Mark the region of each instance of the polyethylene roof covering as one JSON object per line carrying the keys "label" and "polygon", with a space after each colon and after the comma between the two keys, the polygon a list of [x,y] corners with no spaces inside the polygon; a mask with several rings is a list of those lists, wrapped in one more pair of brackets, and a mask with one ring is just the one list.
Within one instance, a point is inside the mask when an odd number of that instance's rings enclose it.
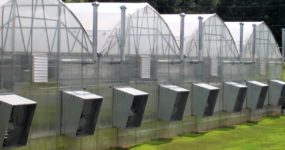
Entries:
{"label": "polyethylene roof covering", "polygon": [[[255,23],[256,27],[256,47],[255,58],[266,58],[273,59],[282,58],[281,53],[280,55],[279,47],[271,31],[267,25],[263,22],[242,22],[244,25],[243,30],[244,28],[243,35],[243,54],[242,58],[243,58],[247,59],[252,58],[252,54],[253,34],[253,26]],[[240,45],[239,47],[240,39],[240,22],[225,22],[225,23],[229,29],[234,39],[239,51],[240,51]]]}
{"label": "polyethylene roof covering", "polygon": [[21,52],[44,53],[55,53],[59,51],[63,53],[84,53],[91,52],[92,48],[92,44],[88,37],[86,32],[80,23],[70,10],[66,8],[64,4],[59,0],[11,0],[0,8],[0,16],[4,16],[0,21],[0,25],[3,30],[3,36],[1,36],[1,47],[3,47],[6,52],[12,51]]}
{"label": "polyethylene roof covering", "polygon": [[0,6],[1,6],[7,3],[9,0],[1,0],[0,2]]}
{"label": "polyethylene roof covering", "polygon": [[[126,10],[127,15],[130,15],[134,13],[138,10],[148,6],[148,4],[146,3],[100,3],[98,11],[98,17],[99,21],[98,22],[98,26],[99,30],[106,30],[108,31],[114,29],[120,22],[121,11],[120,7],[124,4],[127,8],[127,12]],[[92,34],[93,26],[93,8],[92,3],[66,3],[66,6],[74,12],[74,13],[79,19],[86,30],[90,32],[90,34]]]}
{"label": "polyethylene roof covering", "polygon": [[[190,38],[194,33],[194,32],[198,30],[199,24],[198,16],[199,17],[203,17],[203,20],[206,20],[211,17],[215,15],[213,14],[194,14],[188,15],[188,13],[185,17],[185,31],[184,35],[185,37],[185,41],[191,40],[190,39]],[[178,42],[179,40],[180,42],[180,22],[181,18],[180,18],[179,14],[163,14],[161,15],[166,22],[170,28],[174,35]],[[191,25],[191,26],[188,25],[192,24]]]}
{"label": "polyethylene roof covering", "polygon": [[[223,57],[232,58],[236,59],[238,56],[238,52],[235,45],[234,41],[229,31],[220,18],[220,17],[215,14],[186,14],[185,19],[185,28],[184,55],[191,57],[195,57],[198,55],[199,29],[199,22],[198,17],[203,17],[203,38],[204,50],[203,57]],[[167,23],[174,35],[177,41],[180,42],[180,18],[179,14],[166,14],[162,16]]]}
{"label": "polyethylene roof covering", "polygon": [[[163,20],[158,12],[147,3],[100,3],[98,10],[98,51],[106,55],[118,55],[119,53],[120,30],[121,12],[120,6],[127,6],[126,13],[126,43],[125,54],[147,54],[145,55],[154,54],[163,55],[167,54],[174,55],[179,55],[178,46],[171,32],[168,27]],[[65,5],[67,5],[74,13],[79,19],[85,28],[88,32],[89,36],[92,37],[93,15],[93,7],[91,3],[69,3]]]}

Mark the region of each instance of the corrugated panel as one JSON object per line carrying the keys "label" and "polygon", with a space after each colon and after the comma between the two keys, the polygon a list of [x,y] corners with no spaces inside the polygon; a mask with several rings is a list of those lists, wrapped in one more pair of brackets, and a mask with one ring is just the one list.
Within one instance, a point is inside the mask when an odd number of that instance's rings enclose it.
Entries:
{"label": "corrugated panel", "polygon": [[48,60],[47,56],[33,56],[33,82],[37,83],[48,82]]}
{"label": "corrugated panel", "polygon": [[151,60],[150,56],[140,56],[140,78],[145,79],[150,79],[151,77]]}

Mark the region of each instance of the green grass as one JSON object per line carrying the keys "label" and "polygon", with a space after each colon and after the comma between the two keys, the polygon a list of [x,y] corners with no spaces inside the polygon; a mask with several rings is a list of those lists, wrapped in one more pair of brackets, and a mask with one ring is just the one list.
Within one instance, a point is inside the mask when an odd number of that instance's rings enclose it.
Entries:
{"label": "green grass", "polygon": [[228,127],[216,129],[205,133],[197,133],[181,135],[176,137],[172,139],[159,139],[144,143],[130,148],[132,150],[183,150],[187,149],[204,150],[214,150],[218,149],[233,150],[267,150],[269,149],[280,150],[285,148],[285,116],[279,117],[267,117],[260,121],[256,123],[246,123],[241,125],[237,125],[232,127]]}

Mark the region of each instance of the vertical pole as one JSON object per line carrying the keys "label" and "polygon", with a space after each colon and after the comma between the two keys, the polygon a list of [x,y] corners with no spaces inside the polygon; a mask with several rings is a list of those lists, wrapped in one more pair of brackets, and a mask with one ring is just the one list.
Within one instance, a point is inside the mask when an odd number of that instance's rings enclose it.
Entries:
{"label": "vertical pole", "polygon": [[181,13],[180,15],[181,19],[180,26],[180,58],[182,62],[184,59],[184,40],[185,26],[185,13]]}
{"label": "vertical pole", "polygon": [[[11,39],[12,37],[11,41],[12,45],[11,44],[12,50],[12,57],[14,56],[15,48],[15,38],[16,34],[15,36],[16,21],[16,1],[14,0],[12,2],[11,8],[12,10],[12,18],[13,16],[11,23],[12,21],[12,34]],[[14,60],[13,58],[13,63],[11,64],[14,64]],[[14,68],[13,69],[14,71]]]}
{"label": "vertical pole", "polygon": [[11,41],[12,45],[11,44],[12,52],[12,59],[11,66],[10,66],[12,70],[13,71],[11,71],[13,75],[12,78],[12,84],[13,85],[8,85],[9,90],[11,90],[10,87],[11,86],[12,89],[14,86],[13,84],[15,84],[16,77],[14,76],[15,72],[16,59],[14,58],[16,58],[15,55],[15,48],[16,32],[16,18],[17,20],[16,15],[16,9],[17,11],[16,6],[17,8],[16,4],[16,0],[13,0],[12,3],[11,10],[12,8],[12,15],[13,17],[11,23],[12,21],[12,32],[11,32],[12,34],[11,39],[12,37]]}
{"label": "vertical pole", "polygon": [[61,20],[60,22],[61,18],[61,8],[62,7],[58,6],[58,14],[57,29],[58,34],[57,37],[58,35],[57,52],[57,77],[58,89],[60,86],[60,82],[59,84],[60,80],[60,70],[61,72],[60,67],[60,57],[61,51],[60,53],[61,45]]}
{"label": "vertical pole", "polygon": [[[58,12],[57,29],[58,34],[57,41],[58,39],[57,48],[57,67],[56,65],[57,69],[57,97],[59,100],[59,115],[62,116],[62,111],[63,107],[60,91],[60,73],[61,69],[60,62],[61,57],[60,56],[61,52],[60,48],[61,50],[61,7],[59,4],[58,8]],[[58,128],[60,135],[62,132],[62,117],[59,117],[59,130]]]}
{"label": "vertical pole", "polygon": [[126,11],[127,7],[123,5],[120,7],[121,11],[121,22],[120,39],[121,37],[120,42],[120,49],[121,63],[124,61],[125,61],[125,27]]}
{"label": "vertical pole", "polygon": [[4,87],[3,86],[3,76],[4,76],[3,72],[4,62],[3,60],[4,48],[5,50],[4,45],[4,38],[3,40],[4,34],[4,27],[3,23],[4,17],[4,7],[5,9],[4,5],[2,9],[2,13],[1,20],[2,18],[1,23],[1,71],[0,69],[1,73],[0,71],[1,76],[0,74],[1,78],[1,91],[2,91]]}
{"label": "vertical pole", "polygon": [[198,44],[199,48],[199,52],[198,56],[200,61],[203,61],[203,17],[200,16],[198,17],[199,21],[199,46]]}
{"label": "vertical pole", "polygon": [[284,63],[285,57],[285,28],[283,28],[282,31],[282,59],[283,57],[282,63]]}
{"label": "vertical pole", "polygon": [[244,29],[244,25],[241,21],[240,26],[240,44],[239,42],[240,53],[239,60],[242,61],[243,49],[243,37]]}
{"label": "vertical pole", "polygon": [[93,59],[95,60],[97,55],[98,47],[97,48],[98,42],[97,38],[98,40],[98,9],[99,3],[96,1],[92,3],[93,9],[93,50],[92,48],[93,54]]}
{"label": "vertical pole", "polygon": [[256,24],[251,25],[253,26],[253,35],[252,48],[252,62],[256,61],[255,60],[256,46]]}
{"label": "vertical pole", "polygon": [[[33,39],[34,35],[33,37],[34,29],[33,31],[34,26],[34,22],[36,7],[34,0],[32,0],[32,4],[31,17],[32,15],[31,20],[30,35],[30,53],[27,55],[29,55],[30,75],[30,85],[29,94],[30,98],[32,96],[32,92],[33,78],[33,43],[34,43],[33,41],[34,37]],[[29,49],[29,47],[26,48]]]}

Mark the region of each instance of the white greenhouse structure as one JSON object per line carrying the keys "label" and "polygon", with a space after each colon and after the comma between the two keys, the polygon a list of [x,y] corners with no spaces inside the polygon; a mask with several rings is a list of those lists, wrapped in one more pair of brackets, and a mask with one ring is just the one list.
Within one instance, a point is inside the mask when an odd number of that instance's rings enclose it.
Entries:
{"label": "white greenhouse structure", "polygon": [[[0,7],[0,123],[0,148],[19,149],[14,147],[22,146],[22,150],[53,150],[57,149],[72,150],[106,149],[116,147],[135,145],[156,138],[168,138],[186,133],[204,131],[223,126],[238,124],[249,120],[249,115],[245,102],[247,84],[253,87],[257,86],[249,97],[254,97],[259,92],[265,97],[269,86],[265,83],[272,79],[278,79],[270,82],[270,92],[277,93],[272,97],[271,103],[281,106],[279,100],[283,100],[285,83],[279,81],[282,70],[282,58],[277,44],[268,26],[263,22],[244,22],[242,43],[239,22],[224,23],[220,17],[215,14],[170,14],[160,15],[149,3],[113,3],[109,2],[99,3],[65,3],[60,0],[0,0]],[[255,115],[259,117],[267,114],[271,110],[263,109],[264,100],[268,101],[268,97],[261,100],[257,99],[250,104],[251,108],[255,109],[254,102],[258,102],[258,109],[263,110]],[[250,82],[246,80],[256,80],[264,83]],[[252,24],[256,24],[256,29],[252,28]]]}
{"label": "white greenhouse structure", "polygon": [[278,45],[271,31],[265,22],[225,22],[230,31],[234,38],[236,44],[241,55],[241,60],[243,64],[243,71],[242,71],[244,79],[252,79],[263,80],[265,81],[269,79],[280,79],[282,70],[282,56]]}
{"label": "white greenhouse structure", "polygon": [[[147,80],[159,80],[162,82],[176,82],[181,74],[179,70],[181,68],[174,65],[176,64],[180,64],[180,52],[172,33],[158,12],[153,7],[146,3],[101,3],[98,7],[98,31],[96,36],[98,40],[97,49],[99,54],[103,56],[99,59],[102,61],[100,81],[105,81],[118,82],[132,80],[138,80],[142,79]],[[69,9],[73,11],[89,34],[91,39],[93,36],[93,8],[91,3],[69,3],[71,4],[66,4]],[[125,12],[124,18],[125,22],[121,20],[122,18],[122,8]],[[123,35],[120,31],[124,31]],[[171,66],[170,64],[175,64]]]}
{"label": "white greenhouse structure", "polygon": [[[227,27],[221,19],[220,17],[215,14],[163,14],[162,16],[168,24],[176,39],[180,44],[180,46],[183,50],[185,65],[185,78],[189,77],[191,82],[200,81],[206,82],[234,80],[239,80],[239,72],[240,68],[239,61],[239,54],[237,49],[233,38]],[[184,31],[180,30],[182,16],[184,19]],[[184,41],[180,41],[180,32],[184,32]]]}

